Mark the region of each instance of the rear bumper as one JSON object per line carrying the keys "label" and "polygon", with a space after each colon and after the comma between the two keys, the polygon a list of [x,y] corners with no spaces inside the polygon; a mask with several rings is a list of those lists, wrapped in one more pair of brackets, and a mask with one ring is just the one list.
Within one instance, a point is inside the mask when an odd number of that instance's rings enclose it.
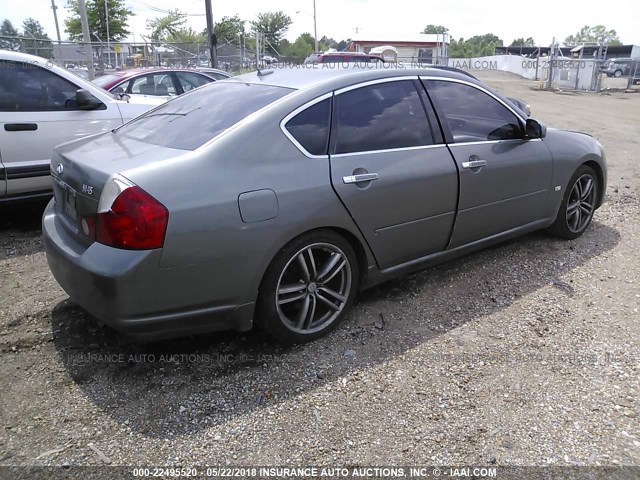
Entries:
{"label": "rear bumper", "polygon": [[189,298],[189,281],[200,284],[203,280],[186,269],[160,269],[161,250],[135,251],[118,249],[95,243],[86,248],[78,243],[67,231],[59,218],[52,199],[44,212],[42,226],[44,247],[50,268],[57,281],[71,298],[88,312],[106,324],[128,335],[144,340],[156,340],[229,329],[241,331],[249,330],[252,325],[254,303],[230,302],[213,298],[196,302]]}

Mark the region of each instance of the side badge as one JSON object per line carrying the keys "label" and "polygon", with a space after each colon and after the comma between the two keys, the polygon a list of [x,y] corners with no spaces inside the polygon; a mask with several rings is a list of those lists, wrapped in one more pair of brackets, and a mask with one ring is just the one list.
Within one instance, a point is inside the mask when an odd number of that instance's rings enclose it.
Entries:
{"label": "side badge", "polygon": [[62,175],[63,174],[64,168],[62,164],[60,162],[56,168],[56,173],[57,171],[58,175]]}
{"label": "side badge", "polygon": [[561,190],[562,187],[560,186],[556,186],[555,189],[556,192]]}

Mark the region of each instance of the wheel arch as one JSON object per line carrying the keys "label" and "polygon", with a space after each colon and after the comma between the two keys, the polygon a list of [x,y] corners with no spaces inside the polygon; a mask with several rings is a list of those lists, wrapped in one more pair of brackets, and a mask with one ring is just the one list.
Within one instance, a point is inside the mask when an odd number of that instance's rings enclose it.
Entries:
{"label": "wheel arch", "polygon": [[582,163],[580,166],[584,165],[589,167],[594,170],[596,174],[598,182],[599,190],[599,194],[597,202],[596,207],[597,208],[601,206],[603,202],[606,188],[603,169],[601,165],[597,162],[593,160],[589,160]]}
{"label": "wheel arch", "polygon": [[298,233],[290,238],[279,247],[271,257],[263,269],[258,286],[258,293],[262,286],[269,267],[277,256],[279,252],[300,237],[316,231],[329,230],[341,236],[348,242],[355,252],[358,263],[359,271],[358,283],[360,290],[365,283],[370,263],[367,248],[361,239],[357,235],[345,228],[332,225],[318,226]]}

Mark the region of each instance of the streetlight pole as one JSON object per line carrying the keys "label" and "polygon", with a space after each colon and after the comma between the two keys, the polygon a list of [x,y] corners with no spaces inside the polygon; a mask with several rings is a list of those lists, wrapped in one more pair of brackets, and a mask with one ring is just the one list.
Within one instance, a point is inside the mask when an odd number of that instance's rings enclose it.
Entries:
{"label": "streetlight pole", "polygon": [[314,29],[314,44],[315,52],[318,52],[318,43],[317,32],[316,11],[316,0],[313,0],[313,9]]}
{"label": "streetlight pole", "polygon": [[90,81],[95,79],[95,74],[93,60],[93,51],[89,31],[88,21],[85,0],[78,0],[78,5],[80,13],[82,30],[83,34],[83,39],[85,52],[85,56],[88,61],[88,76]]}
{"label": "streetlight pole", "polygon": [[211,5],[211,0],[205,0],[206,17],[208,44],[210,53],[210,57],[211,67],[217,68],[217,61],[216,40],[214,36],[214,32],[213,17]]}
{"label": "streetlight pole", "polygon": [[105,11],[106,29],[106,38],[107,48],[108,62],[110,65],[110,40],[109,23],[108,4],[108,0],[104,0]]}

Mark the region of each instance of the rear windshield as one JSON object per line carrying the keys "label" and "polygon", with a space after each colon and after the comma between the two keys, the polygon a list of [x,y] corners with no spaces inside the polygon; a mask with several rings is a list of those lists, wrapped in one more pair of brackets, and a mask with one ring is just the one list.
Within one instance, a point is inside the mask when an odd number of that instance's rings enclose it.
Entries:
{"label": "rear windshield", "polygon": [[194,150],[249,115],[295,90],[286,88],[264,85],[247,84],[238,82],[215,82],[176,98],[119,128],[115,133],[144,142],[176,149]]}

